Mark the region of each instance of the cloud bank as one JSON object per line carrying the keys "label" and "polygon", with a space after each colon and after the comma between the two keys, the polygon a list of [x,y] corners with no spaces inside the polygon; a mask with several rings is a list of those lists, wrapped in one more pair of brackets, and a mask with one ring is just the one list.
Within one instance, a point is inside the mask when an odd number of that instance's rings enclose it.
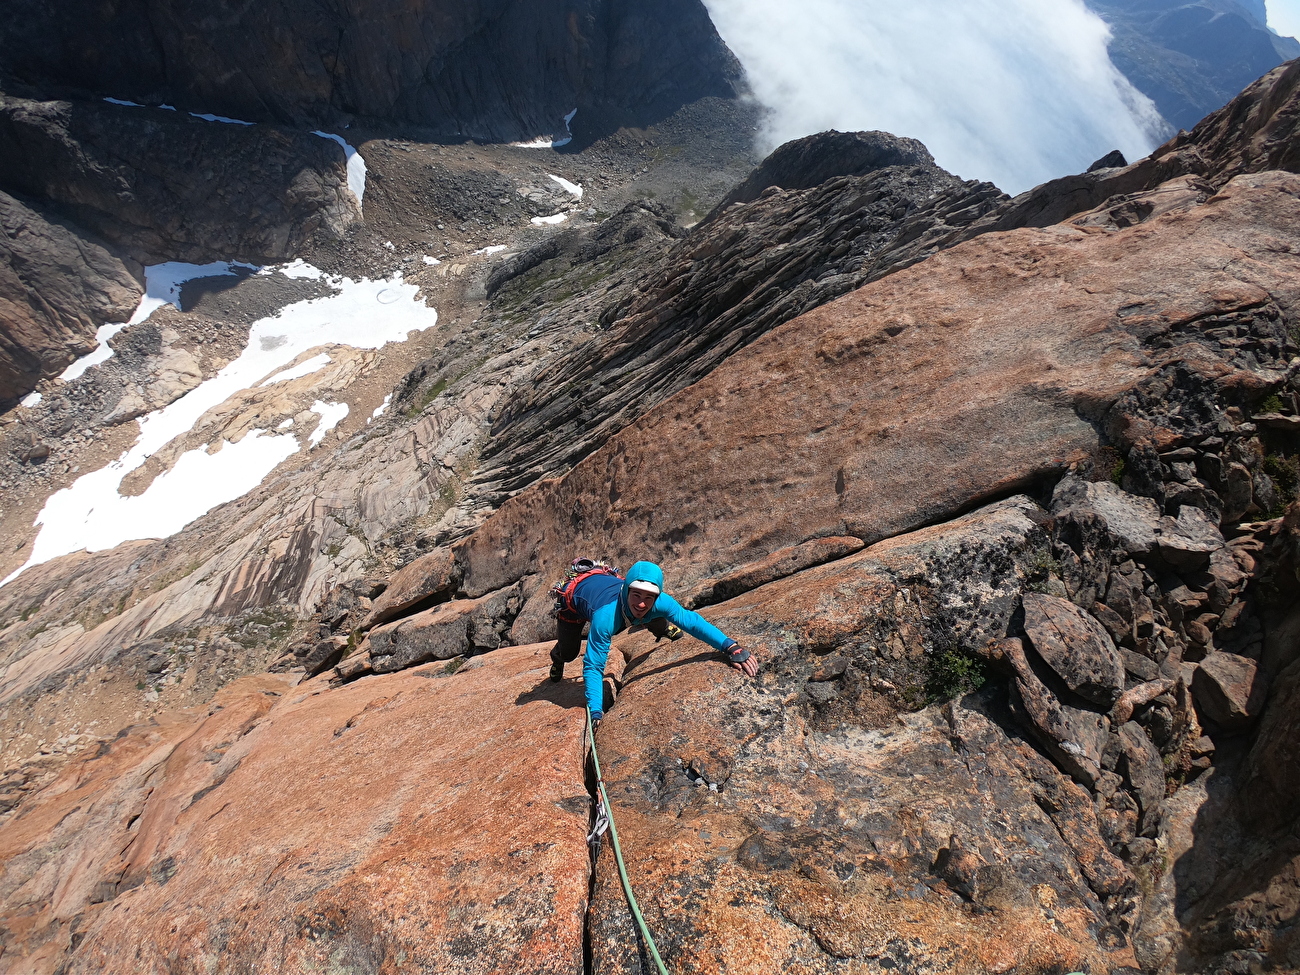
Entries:
{"label": "cloud bank", "polygon": [[1107,52],[1108,27],[1079,0],[849,0],[704,0],[718,31],[744,65],[757,99],[772,110],[759,139],[763,150],[817,131],[878,129],[923,140],[940,165],[964,177],[988,180],[1012,194],[1061,175],[1078,172],[1111,149],[1120,148],[1130,160],[1146,155],[1162,138],[1165,127],[1152,102],[1132,87],[1113,65]]}

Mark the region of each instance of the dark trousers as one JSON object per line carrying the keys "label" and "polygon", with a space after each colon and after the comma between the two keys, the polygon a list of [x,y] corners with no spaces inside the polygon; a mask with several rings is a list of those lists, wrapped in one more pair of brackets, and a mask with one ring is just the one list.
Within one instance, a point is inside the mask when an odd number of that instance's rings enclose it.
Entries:
{"label": "dark trousers", "polygon": [[[557,642],[550,653],[551,659],[556,662],[566,663],[577,658],[581,650],[581,643],[588,624],[584,621],[576,623],[557,618],[556,623]],[[655,618],[644,624],[644,628],[658,639],[666,636],[670,625],[665,618]]]}

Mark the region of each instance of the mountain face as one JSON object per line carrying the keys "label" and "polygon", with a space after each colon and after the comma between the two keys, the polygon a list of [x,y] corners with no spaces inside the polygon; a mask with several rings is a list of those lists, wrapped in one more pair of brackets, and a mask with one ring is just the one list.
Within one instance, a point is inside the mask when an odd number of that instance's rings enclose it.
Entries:
{"label": "mountain face", "polygon": [[9,90],[24,84],[46,92],[62,88],[256,121],[311,126],[359,117],[414,124],[435,138],[505,141],[565,135],[565,117],[576,107],[583,124],[645,124],[706,95],[733,96],[741,73],[698,0],[656,0],[652,3],[594,0],[575,5],[502,0],[470,5],[434,0],[323,6],[282,0],[267,4],[197,3],[187,0],[88,0],[74,7],[37,0],[19,0],[0,31],[0,60]]}
{"label": "mountain face", "polygon": [[[1,719],[10,766],[0,781],[0,963],[23,972],[163,970],[182,956],[205,970],[384,971],[395,963],[474,971],[641,971],[637,939],[608,848],[591,857],[579,680],[548,681],[548,585],[577,553],[662,562],[672,591],[756,651],[764,670],[745,680],[695,642],[619,636],[597,745],[632,883],[669,970],[1189,972],[1296,967],[1296,725],[1300,416],[1300,180],[1295,155],[1300,65],[1288,64],[1146,159],[1052,182],[1014,199],[942,172],[919,144],[880,133],[824,134],[784,147],[688,231],[665,204],[646,199],[540,237],[495,259],[464,245],[442,265],[406,262],[402,220],[434,179],[471,220],[486,220],[507,190],[543,211],[557,205],[528,163],[374,141],[367,149],[377,188],[365,216],[398,241],[387,253],[465,326],[437,331],[422,362],[388,380],[393,406],[174,536],[36,565],[0,590]],[[127,332],[114,359],[22,416],[41,431],[108,394],[155,360],[190,354],[197,381],[222,365],[249,305],[325,295],[330,285],[271,272],[204,291]],[[382,356],[330,345],[328,370],[234,395],[204,416],[202,439],[232,444],[329,392],[355,399]],[[619,156],[608,142],[583,180],[592,197]]]}
{"label": "mountain face", "polygon": [[[697,5],[557,7],[499,4],[327,10],[88,4],[77,17],[32,3],[0,29],[14,91],[0,97],[0,352],[12,360],[0,397],[43,393],[0,414],[0,500],[6,573],[31,555],[37,511],[116,470],[153,434],[152,451],[98,502],[143,504],[154,521],[222,477],[178,477],[258,444],[289,445],[266,477],[164,536],[36,560],[0,591],[0,972],[642,972],[647,964],[606,839],[599,842],[578,665],[550,681],[551,585],[576,555],[661,562],[671,592],[753,650],[763,669],[746,679],[696,641],[617,636],[597,748],[631,883],[670,972],[1191,973],[1300,970],[1300,717],[1300,60],[1277,68],[1144,159],[1055,180],[1014,198],[943,171],[920,142],[880,132],[823,133],[785,145],[755,167],[746,154],[754,120],[735,92]],[[550,131],[575,103],[593,122],[568,151],[441,142],[467,126],[499,138]],[[144,290],[158,307],[111,339],[112,357],[65,381],[54,376],[105,320],[126,319]],[[360,185],[343,147],[293,125],[363,113],[347,133],[368,172]],[[85,98],[88,90],[253,119],[253,126]],[[213,263],[158,283],[164,260]],[[192,405],[187,426],[165,443],[153,433]]]}
{"label": "mountain face", "polygon": [[1280,37],[1268,30],[1265,4],[1256,0],[1198,0],[1192,4],[1182,0],[1087,0],[1087,4],[1111,27],[1110,59],[1135,87],[1154,101],[1161,114],[1176,129],[1189,129],[1205,115],[1223,106],[1248,84],[1283,61],[1300,56],[1300,44],[1294,39]]}

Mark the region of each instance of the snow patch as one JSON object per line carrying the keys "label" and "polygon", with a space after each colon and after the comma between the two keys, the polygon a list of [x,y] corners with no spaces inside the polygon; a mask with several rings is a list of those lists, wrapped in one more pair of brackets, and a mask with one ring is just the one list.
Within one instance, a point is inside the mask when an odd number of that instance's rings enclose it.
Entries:
{"label": "snow patch", "polygon": [[531,218],[531,223],[535,225],[556,225],[561,223],[568,219],[568,213],[559,213],[547,216]]}
{"label": "snow patch", "polygon": [[122,496],[117,490],[125,473],[120,461],[78,479],[72,488],[59,491],[48,500],[36,522],[42,526],[30,561],[6,579],[6,583],[28,566],[78,549],[97,551],[110,548],[127,539],[160,538],[173,534],[202,514],[253,489],[268,472],[299,449],[294,436],[262,436],[264,431],[254,430],[236,443],[223,441],[216,453],[209,453],[206,446],[185,452],[171,469],[155,478],[146,492],[137,496]]}
{"label": "snow patch", "polygon": [[440,265],[441,261],[428,255],[423,255],[422,260],[425,265],[430,266],[435,266]]}
{"label": "snow patch", "polygon": [[259,273],[264,275],[277,272],[291,279],[301,279],[320,280],[325,277],[324,272],[299,258],[286,265],[275,267],[265,268]]}
{"label": "snow patch", "polygon": [[293,418],[286,418],[277,426],[276,430],[283,430],[291,428],[293,426],[294,422]]}
{"label": "snow patch", "polygon": [[108,103],[128,107],[146,107],[141,104],[128,100],[117,99],[110,97],[105,97],[103,100]]}
{"label": "snow patch", "polygon": [[166,262],[146,268],[146,288],[140,304],[127,325],[137,324],[147,319],[153,311],[167,304],[172,304],[177,310],[181,310],[181,292],[184,284],[192,280],[209,277],[236,275],[235,267],[240,267],[254,272],[262,270],[256,265],[240,262],[213,262],[202,265],[179,262]]}
{"label": "snow patch", "polygon": [[562,187],[565,191],[570,193],[578,199],[582,198],[584,194],[584,190],[582,186],[571,182],[559,176],[547,173],[548,177]]}
{"label": "snow patch", "polygon": [[332,357],[325,353],[320,353],[295,366],[277,373],[260,383],[259,388],[302,377],[318,370],[330,362]]}
{"label": "snow patch", "polygon": [[108,341],[126,327],[143,322],[157,309],[169,303],[179,310],[181,289],[187,281],[206,277],[234,275],[236,266],[256,270],[257,266],[240,262],[213,262],[202,266],[178,261],[145,267],[146,283],[145,292],[135,312],[127,322],[103,324],[96,331],[97,348],[73,363],[58,377],[68,383],[80,377],[90,368],[109,359],[114,354]]}
{"label": "snow patch", "polygon": [[392,394],[390,393],[385,398],[381,405],[374,410],[368,423],[380,417],[387,411],[392,399]]}
{"label": "snow patch", "polygon": [[366,182],[366,165],[364,160],[356,149],[348,143],[340,136],[315,129],[314,135],[337,142],[344,149],[346,159],[347,179],[349,188],[356,198],[359,208],[363,208],[363,200]]}
{"label": "snow patch", "polygon": [[212,122],[218,122],[246,126],[251,126],[256,123],[207,113],[200,113],[190,112],[189,114],[193,117]]}
{"label": "snow patch", "polygon": [[69,382],[78,378],[91,367],[105,361],[113,355],[113,351],[109,345],[109,340],[123,329],[127,327],[127,323],[110,323],[98,327],[96,333],[97,347],[91,352],[72,363],[59,377],[62,381]]}
{"label": "snow patch", "polygon": [[331,430],[347,416],[350,410],[348,403],[327,403],[321,400],[316,400],[310,409],[321,416],[320,422],[309,438],[309,445],[314,448],[321,443],[327,433]]}
{"label": "snow patch", "polygon": [[[511,143],[511,147],[530,149],[557,148],[567,145],[572,141],[572,135],[570,134],[559,140],[553,140],[542,137],[526,142]],[[564,116],[566,131],[571,133],[570,124],[579,109],[575,108]]]}
{"label": "snow patch", "polygon": [[491,245],[474,251],[472,255],[491,255],[503,251],[507,249],[507,245]]}
{"label": "snow patch", "polygon": [[42,394],[38,392],[32,392],[20,400],[20,404],[24,407],[29,408],[33,408],[41,402],[42,398]]}
{"label": "snow patch", "polygon": [[[34,523],[41,528],[28,561],[0,584],[7,582],[29,567],[78,550],[101,551],[131,539],[167,537],[219,504],[232,501],[253,489],[277,466],[300,448],[295,436],[251,432],[237,443],[223,442],[215,454],[199,449],[185,452],[171,470],[156,477],[144,493],[127,499],[118,492],[123,479],[169,443],[192,430],[205,412],[285,367],[311,348],[338,344],[372,350],[436,325],[438,313],[417,299],[418,285],[404,283],[400,274],[383,281],[338,279],[336,294],[297,302],[252,324],[245,351],[218,373],[176,401],[141,418],[139,439],[128,451],[104,468],[83,476],[50,497]],[[323,418],[320,436],[346,416],[346,404],[316,404]],[[376,315],[382,292],[395,293],[399,297]]]}

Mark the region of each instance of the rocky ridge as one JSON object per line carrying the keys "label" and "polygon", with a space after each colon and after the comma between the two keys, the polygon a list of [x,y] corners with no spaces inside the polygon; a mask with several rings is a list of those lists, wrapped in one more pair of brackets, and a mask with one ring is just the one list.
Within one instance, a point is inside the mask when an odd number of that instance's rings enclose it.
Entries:
{"label": "rocky ridge", "polygon": [[[1210,769],[1216,744],[1258,720],[1268,681],[1295,659],[1287,642],[1267,647],[1261,617],[1288,619],[1288,596],[1245,593],[1276,522],[1238,528],[1294,499],[1295,341],[1287,250],[1263,241],[1286,241],[1295,177],[1272,173],[1234,179],[1211,199],[1184,193],[1177,206],[1126,230],[1082,220],[1050,230],[978,238],[779,327],[613,439],[565,477],[515,497],[452,554],[429,556],[422,591],[444,603],[382,628],[382,649],[339,674],[415,663],[460,620],[522,586],[539,586],[512,623],[516,640],[542,633],[543,584],[571,551],[598,544],[614,558],[658,557],[683,588],[826,532],[883,541],[857,556],[800,572],[714,607],[710,613],[773,660],[761,689],[788,705],[803,701],[806,726],[785,749],[760,735],[747,757],[764,771],[738,781],[736,729],[771,709],[682,651],[659,652],[628,669],[610,727],[628,720],[634,752],[611,730],[614,764],[634,768],[614,781],[617,806],[653,867],[641,881],[666,906],[658,920],[672,958],[733,957],[742,931],[754,956],[789,964],[819,957],[891,957],[926,970],[958,957],[1002,967],[1104,964],[1071,951],[1106,950],[1108,968],[1172,965],[1179,915],[1213,913],[1214,894],[1177,904],[1158,865],[1161,851],[1196,862],[1201,851],[1175,845],[1182,823],[1163,823],[1166,792]],[[924,702],[933,660],[954,652],[979,655],[1008,674],[1012,696],[981,698],[976,727],[1019,727],[1087,792],[1029,771],[1028,793],[1068,840],[1064,871],[1084,878],[1082,892],[1047,884],[1063,944],[1029,927],[1005,944],[993,931],[953,942],[942,911],[977,908],[981,867],[1008,854],[953,831],[950,807],[910,846],[888,847],[876,836],[856,855],[843,846],[865,811],[841,810],[829,860],[819,867],[815,851],[833,841],[780,828],[779,839],[746,831],[819,793],[811,782],[776,800],[769,756],[811,749],[819,759],[863,749],[838,742]],[[912,525],[943,522],[925,533],[992,565],[1015,592],[961,602],[980,573],[941,549],[926,568],[890,573],[884,593],[854,594],[834,573],[863,577],[853,562],[899,546]],[[1075,469],[1039,505],[1025,498],[1020,541],[964,541],[965,524],[947,522],[961,502],[944,498],[955,483],[963,499],[1056,481],[1050,465]],[[1031,381],[1033,407],[1019,407],[987,369],[1002,327],[1026,334],[1016,306],[1033,315],[1038,355],[1053,347],[1045,329],[1060,321],[1067,345],[1028,365],[1023,344],[1005,346]],[[912,896],[925,919],[914,942],[890,940],[905,920],[863,927],[878,912],[863,901],[938,876],[945,888]],[[593,926],[603,965],[635,966],[629,931],[606,873],[607,919],[598,899]],[[857,456],[835,398],[862,415],[907,418],[907,451],[886,456],[889,426]],[[664,809],[655,780],[720,786],[690,808],[691,852]],[[1258,913],[1251,929],[1218,944],[1223,963],[1288,949]],[[981,365],[979,389],[1000,389],[998,405],[983,407],[927,337],[942,328],[944,344]],[[1043,891],[1042,877],[988,875],[988,904],[1004,925],[1020,891]],[[779,912],[794,926],[753,941],[757,922],[732,909],[740,902]],[[842,807],[859,772],[806,762]],[[813,856],[798,872],[821,886],[754,881],[752,870],[788,869]],[[802,491],[797,509],[780,502],[781,485],[815,484],[820,470],[825,493]],[[889,887],[849,883],[881,854]],[[685,724],[659,721],[651,734],[641,715],[672,713],[681,701]],[[841,625],[824,594],[842,593],[854,610]],[[941,459],[943,474],[901,467],[921,455]],[[903,361],[941,370],[942,380],[899,372]],[[1014,443],[974,433],[980,427],[1017,430]],[[818,609],[784,609],[776,587]],[[896,497],[913,522],[887,522]],[[913,782],[900,821],[918,815]],[[673,511],[663,526],[634,512]],[[929,731],[907,723],[906,748]],[[815,415],[838,437],[819,443]],[[1204,265],[1191,257],[1192,240],[1208,248]],[[779,529],[757,513],[783,510]],[[834,901],[831,915],[801,905]],[[640,701],[641,682],[661,696]],[[453,635],[441,657],[466,643]],[[974,615],[985,626],[954,628]],[[514,613],[514,595],[495,612]],[[1178,262],[1160,256],[1166,240]]]}

